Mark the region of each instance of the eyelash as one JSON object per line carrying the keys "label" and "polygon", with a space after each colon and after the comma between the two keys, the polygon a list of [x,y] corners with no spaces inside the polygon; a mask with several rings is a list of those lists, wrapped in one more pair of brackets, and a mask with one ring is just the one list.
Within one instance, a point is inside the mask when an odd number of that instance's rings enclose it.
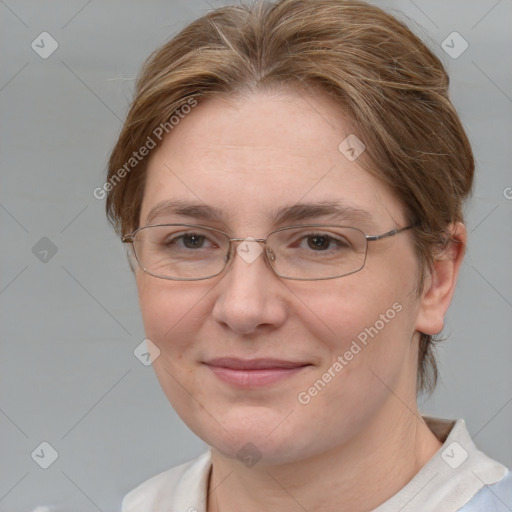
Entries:
{"label": "eyelash", "polygon": [[[347,240],[338,238],[329,233],[311,232],[300,236],[300,237],[293,241],[294,244],[300,246],[303,241],[317,237],[327,239],[329,246],[333,243],[342,248],[351,247]],[[211,244],[211,240],[208,236],[200,234],[191,231],[191,232],[182,233],[166,239],[162,244],[166,246],[176,245],[180,239],[183,242],[186,237],[192,237],[195,235],[202,238],[202,242],[207,239]],[[315,251],[318,252],[327,252],[327,250],[323,251]],[[217,247],[221,244],[214,244]],[[205,247],[200,247],[196,249],[201,249]]]}

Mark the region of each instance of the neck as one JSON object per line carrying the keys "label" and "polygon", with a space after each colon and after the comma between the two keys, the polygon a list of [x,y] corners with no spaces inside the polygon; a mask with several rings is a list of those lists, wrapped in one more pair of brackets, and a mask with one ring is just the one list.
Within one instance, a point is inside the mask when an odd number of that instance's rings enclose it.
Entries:
{"label": "neck", "polygon": [[385,407],[356,437],[326,453],[321,453],[307,459],[276,466],[266,466],[257,464],[251,468],[245,467],[240,461],[227,458],[212,448],[212,471],[210,477],[207,512],[231,512],[243,510],[248,512],[294,510],[321,510],[327,512],[346,510],[353,512],[362,512],[374,509],[395,494],[410,481],[442,445],[429,429],[417,411],[406,408],[395,399],[392,407]]}

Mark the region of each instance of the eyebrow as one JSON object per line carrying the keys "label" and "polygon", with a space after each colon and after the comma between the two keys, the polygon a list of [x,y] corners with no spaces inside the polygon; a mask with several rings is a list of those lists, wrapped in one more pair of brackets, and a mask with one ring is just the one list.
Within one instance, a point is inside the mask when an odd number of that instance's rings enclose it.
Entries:
{"label": "eyebrow", "polygon": [[[322,217],[328,217],[334,220],[346,222],[356,227],[362,224],[372,229],[376,229],[377,225],[372,214],[365,210],[355,206],[333,201],[324,201],[315,203],[300,203],[276,209],[269,213],[276,225],[307,221]],[[181,200],[165,200],[154,206],[149,212],[146,221],[150,225],[156,218],[171,215],[178,215],[206,221],[222,221],[224,216],[222,210],[205,204],[188,202]]]}

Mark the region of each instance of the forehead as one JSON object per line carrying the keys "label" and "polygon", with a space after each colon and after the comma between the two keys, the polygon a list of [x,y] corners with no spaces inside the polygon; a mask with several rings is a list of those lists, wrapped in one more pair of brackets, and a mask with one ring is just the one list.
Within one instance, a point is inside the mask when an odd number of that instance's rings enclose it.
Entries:
{"label": "forehead", "polygon": [[401,208],[396,199],[386,186],[359,166],[357,160],[351,161],[340,151],[340,145],[351,133],[351,128],[343,116],[341,108],[328,96],[288,92],[275,95],[259,93],[248,96],[226,99],[210,99],[199,105],[175,126],[152,156],[149,164],[140,221],[144,225],[149,213],[161,202],[178,201],[207,205],[220,214],[221,220],[231,225],[270,222],[272,215],[295,204],[340,203],[345,207],[367,211],[374,219],[389,219],[385,226],[393,219],[397,222],[401,219]]}

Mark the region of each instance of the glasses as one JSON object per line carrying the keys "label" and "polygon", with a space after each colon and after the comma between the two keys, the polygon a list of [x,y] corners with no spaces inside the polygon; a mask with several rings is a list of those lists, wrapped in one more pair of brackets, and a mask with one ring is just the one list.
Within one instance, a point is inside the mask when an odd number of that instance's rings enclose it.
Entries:
{"label": "glasses", "polygon": [[132,244],[135,256],[141,268],[147,273],[157,278],[188,281],[209,279],[219,275],[234,258],[233,242],[243,242],[237,246],[237,254],[250,263],[263,253],[269,266],[277,276],[287,279],[300,280],[322,280],[338,278],[358,272],[364,267],[369,243],[393,236],[416,226],[412,225],[401,228],[396,228],[381,235],[367,235],[359,228],[333,225],[313,224],[284,227],[271,232],[266,239],[242,238],[231,238],[229,234],[217,229],[201,225],[187,224],[160,224],[140,227],[131,234],[122,237],[122,242]]}

